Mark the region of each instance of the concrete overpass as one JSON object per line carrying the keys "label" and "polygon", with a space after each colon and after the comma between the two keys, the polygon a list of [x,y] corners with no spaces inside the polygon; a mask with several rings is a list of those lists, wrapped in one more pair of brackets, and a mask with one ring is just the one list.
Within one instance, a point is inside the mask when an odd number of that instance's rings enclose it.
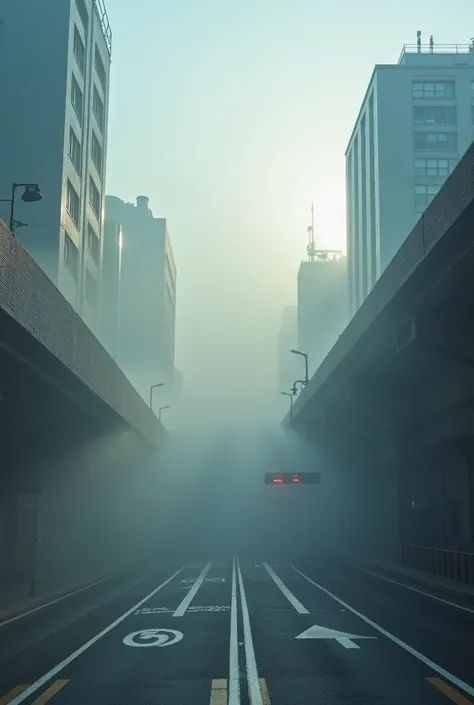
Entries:
{"label": "concrete overpass", "polygon": [[293,406],[293,421],[287,416],[283,423],[310,441],[325,460],[331,480],[331,469],[339,468],[338,483],[349,487],[348,494],[359,498],[358,509],[347,526],[348,541],[358,533],[360,542],[385,553],[410,543],[470,551],[474,543],[474,148],[472,145],[413,230]]}
{"label": "concrete overpass", "polygon": [[[0,221],[0,372],[1,384],[0,419],[0,607],[14,595],[31,592],[32,570],[36,570],[34,592],[50,593],[96,577],[137,555],[146,533],[142,529],[156,510],[146,498],[150,493],[150,460],[163,445],[167,434],[155,416],[96,338],[36,263]],[[143,518],[142,526],[134,534],[133,519],[134,514]]]}

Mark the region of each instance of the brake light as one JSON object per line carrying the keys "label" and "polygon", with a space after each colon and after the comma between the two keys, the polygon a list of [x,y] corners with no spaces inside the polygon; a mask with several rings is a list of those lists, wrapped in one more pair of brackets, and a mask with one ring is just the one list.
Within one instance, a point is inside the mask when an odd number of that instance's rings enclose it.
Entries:
{"label": "brake light", "polygon": [[300,482],[300,478],[298,476],[294,476],[293,478],[292,476],[292,482],[294,483],[298,483]]}
{"label": "brake light", "polygon": [[278,477],[276,477],[271,481],[275,484],[283,484],[283,479]]}

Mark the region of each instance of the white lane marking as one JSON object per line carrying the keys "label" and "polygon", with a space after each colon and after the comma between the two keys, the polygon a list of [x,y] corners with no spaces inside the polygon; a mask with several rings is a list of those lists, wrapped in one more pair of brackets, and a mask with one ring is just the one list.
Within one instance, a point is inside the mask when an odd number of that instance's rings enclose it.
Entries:
{"label": "white lane marking", "polygon": [[19,705],[32,695],[64,669],[67,666],[99,640],[132,614],[159,591],[171,582],[177,575],[181,573],[185,566],[182,566],[166,580],[118,618],[62,661],[41,677],[16,697],[10,701],[9,705]]}
{"label": "white lane marking", "polygon": [[[359,570],[382,580],[395,584],[423,595],[427,597],[468,613],[474,614],[474,609],[461,605],[439,597],[414,587],[385,576],[383,576],[377,573],[353,564],[348,562],[348,565],[354,569]],[[454,587],[448,586],[452,589],[457,589]],[[459,590],[459,594],[463,594],[461,590]]]}
{"label": "white lane marking", "polygon": [[[230,606],[209,605],[211,606],[195,606],[191,605],[187,611],[188,613],[207,612],[226,612],[230,610]],[[147,616],[153,614],[173,613],[174,609],[166,608],[168,607],[150,608],[145,607],[134,613],[137,615],[142,615]]]}
{"label": "white lane marking", "polygon": [[333,599],[382,634],[416,658],[420,661],[469,695],[474,697],[474,687],[460,679],[397,637],[392,634],[372,620],[361,613],[342,600],[325,588],[314,581],[293,565],[292,568],[310,583]]}
{"label": "white lane marking", "polygon": [[299,614],[309,614],[309,612],[287,587],[283,582],[266,562],[264,562],[263,566],[274,582],[286,598],[294,608]]}
{"label": "white lane marking", "polygon": [[249,695],[251,705],[263,705],[262,695],[261,693],[252,635],[251,630],[250,619],[243,581],[239,562],[237,557],[237,563],[238,581],[241,599],[241,607],[243,622],[244,645],[246,660],[246,667]]}
{"label": "white lane marking", "polygon": [[194,584],[180,604],[175,611],[172,616],[175,617],[182,617],[185,613],[195,596],[204,581],[205,578],[211,567],[212,563],[208,562],[204,567],[196,580]]}
{"label": "white lane marking", "polygon": [[355,639],[375,639],[378,637],[368,636],[364,636],[348,633],[318,625],[314,625],[295,637],[297,639],[334,639],[339,643],[346,648],[361,648],[351,640]]}
{"label": "white lane marking", "polygon": [[179,631],[167,629],[148,629],[134,632],[129,634],[123,639],[123,643],[128,646],[137,647],[163,647],[172,645],[182,640],[184,635]]}
{"label": "white lane marking", "polygon": [[229,660],[228,705],[240,705],[240,685],[239,666],[238,643],[237,603],[237,589],[235,556],[234,555],[232,569],[232,581],[231,604],[230,633]]}

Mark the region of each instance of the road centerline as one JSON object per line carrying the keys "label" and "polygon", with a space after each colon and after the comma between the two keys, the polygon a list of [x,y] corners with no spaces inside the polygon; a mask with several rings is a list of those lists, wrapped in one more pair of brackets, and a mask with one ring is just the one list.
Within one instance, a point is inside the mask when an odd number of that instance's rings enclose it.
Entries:
{"label": "road centerline", "polygon": [[232,578],[231,601],[229,660],[228,705],[240,705],[240,684],[239,665],[238,642],[237,598],[236,560],[234,555],[232,566]]}
{"label": "road centerline", "polygon": [[374,629],[383,635],[409,653],[431,669],[436,672],[457,687],[472,697],[474,694],[474,687],[473,687],[421,653],[411,646],[391,633],[335,595],[327,589],[315,582],[308,576],[293,565],[291,565],[292,569],[314,586],[329,596]]}
{"label": "road centerline", "polygon": [[82,654],[131,615],[144,604],[182,572],[185,567],[184,564],[168,578],[128,610],[76,650],[64,659],[11,700],[8,705],[19,705],[50,681],[59,673]]}
{"label": "road centerline", "polygon": [[268,563],[264,562],[263,566],[273,581],[288,601],[296,611],[297,613],[302,614],[309,614],[309,610],[300,602],[279,577],[273,570]]}
{"label": "road centerline", "polygon": [[197,592],[203,583],[207,574],[212,566],[212,562],[208,562],[204,567],[198,577],[189,591],[185,597],[179,605],[175,611],[172,616],[175,617],[182,617],[186,612]]}
{"label": "road centerline", "polygon": [[250,619],[245,591],[239,560],[237,559],[237,567],[238,579],[241,601],[241,607],[243,624],[244,642],[247,680],[251,705],[264,705],[260,685],[254,647],[251,629]]}

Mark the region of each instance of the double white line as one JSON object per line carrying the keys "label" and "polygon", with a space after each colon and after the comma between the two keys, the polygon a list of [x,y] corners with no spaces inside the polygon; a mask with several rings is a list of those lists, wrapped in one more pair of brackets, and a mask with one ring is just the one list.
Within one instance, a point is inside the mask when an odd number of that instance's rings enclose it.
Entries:
{"label": "double white line", "polygon": [[230,639],[229,662],[229,682],[228,705],[240,705],[241,701],[240,683],[241,679],[240,670],[238,640],[238,589],[240,593],[240,602],[242,618],[246,675],[249,695],[251,705],[268,705],[269,701],[267,697],[262,694],[262,682],[259,678],[251,629],[249,613],[243,579],[238,559],[233,558],[232,581]]}

